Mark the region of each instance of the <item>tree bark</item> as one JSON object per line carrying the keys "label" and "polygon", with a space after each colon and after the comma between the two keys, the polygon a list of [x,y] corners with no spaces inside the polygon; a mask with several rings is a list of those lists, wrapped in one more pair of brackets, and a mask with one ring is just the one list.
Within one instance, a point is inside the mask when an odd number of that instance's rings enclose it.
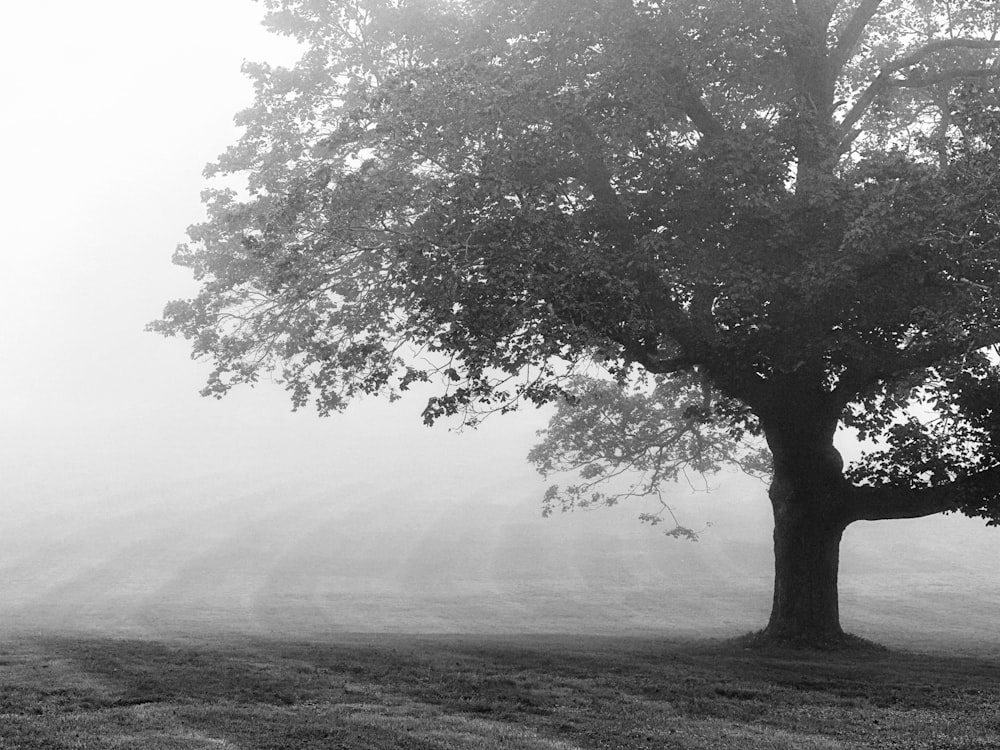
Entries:
{"label": "tree bark", "polygon": [[832,444],[837,422],[836,412],[821,393],[800,394],[787,394],[779,413],[764,420],[764,430],[774,461],[774,475],[769,491],[774,517],[775,578],[772,611],[768,625],[757,638],[766,642],[778,642],[820,647],[834,645],[847,639],[840,625],[838,591],[839,549],[844,530],[851,521],[850,486],[843,475],[843,459]]}
{"label": "tree bark", "polygon": [[846,524],[816,501],[788,494],[779,479],[772,488],[771,497],[774,514],[774,540],[775,572],[772,610],[768,624],[760,637],[768,642],[786,642],[817,646],[834,644],[846,638],[840,624],[838,592],[839,548]]}

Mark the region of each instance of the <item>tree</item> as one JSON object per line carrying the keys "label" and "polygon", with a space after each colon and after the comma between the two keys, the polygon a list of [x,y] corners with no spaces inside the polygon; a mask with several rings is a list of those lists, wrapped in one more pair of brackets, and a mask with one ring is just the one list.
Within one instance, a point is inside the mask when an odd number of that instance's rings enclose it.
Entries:
{"label": "tree", "polygon": [[[579,402],[577,425],[598,414],[642,416],[640,432],[597,430],[573,433],[570,407],[563,406],[535,459],[545,467],[591,464],[591,480],[612,465],[671,471],[687,462],[706,471],[733,457],[761,466],[746,442],[762,436],[771,457],[776,576],[773,610],[763,638],[814,643],[841,640],[836,588],[841,533],[853,521],[906,518],[956,511],[1000,521],[1000,372],[994,347],[1000,339],[998,206],[1000,110],[996,3],[963,0],[264,0],[270,26],[301,41],[306,51],[293,69],[246,65],[256,85],[256,102],[238,118],[246,131],[207,174],[247,176],[246,189],[206,191],[208,215],[174,257],[202,283],[195,299],[170,303],[153,330],[190,338],[195,354],[216,364],[204,393],[216,396],[275,371],[298,407],[313,401],[325,415],[359,394],[397,395],[416,382],[439,382],[423,418],[515,409],[519,403]],[[837,430],[852,430],[870,449],[864,460],[846,467],[833,442]],[[579,375],[600,367],[622,389],[579,398]],[[640,439],[663,458],[642,464]]]}

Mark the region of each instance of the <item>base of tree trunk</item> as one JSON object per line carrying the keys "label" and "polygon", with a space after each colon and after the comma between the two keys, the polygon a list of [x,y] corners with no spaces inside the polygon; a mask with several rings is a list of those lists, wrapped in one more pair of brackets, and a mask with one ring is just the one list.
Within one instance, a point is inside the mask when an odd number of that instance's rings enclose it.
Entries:
{"label": "base of tree trunk", "polygon": [[745,648],[754,649],[781,648],[830,651],[856,651],[885,652],[889,650],[884,646],[856,635],[842,632],[836,633],[832,632],[786,635],[770,632],[768,628],[738,637],[735,641]]}

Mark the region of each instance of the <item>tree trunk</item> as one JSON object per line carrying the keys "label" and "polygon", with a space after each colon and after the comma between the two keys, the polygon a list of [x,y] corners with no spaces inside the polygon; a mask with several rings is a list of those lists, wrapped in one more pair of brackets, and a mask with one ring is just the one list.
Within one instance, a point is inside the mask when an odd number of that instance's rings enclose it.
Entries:
{"label": "tree trunk", "polygon": [[916,518],[958,509],[970,497],[988,497],[996,493],[1000,478],[1000,469],[989,469],[941,486],[918,489],[903,487],[855,487],[845,479],[843,459],[833,443],[842,407],[828,389],[803,387],[792,375],[772,378],[769,389],[761,389],[752,400],[773,458],[773,479],[769,492],[774,518],[775,577],[772,610],[767,627],[752,639],[758,643],[784,643],[821,648],[860,644],[861,639],[845,634],[840,625],[838,593],[839,548],[844,530],[853,521]]}
{"label": "tree trunk", "polygon": [[762,640],[819,646],[832,645],[845,639],[839,618],[838,588],[839,546],[846,525],[814,502],[803,503],[780,492],[780,485],[778,493],[773,490],[775,575],[772,611],[768,625],[761,635]]}
{"label": "tree trunk", "polygon": [[774,517],[775,578],[772,611],[768,625],[758,638],[766,642],[792,643],[809,646],[831,646],[846,640],[839,618],[838,589],[839,548],[843,532],[853,518],[849,503],[849,486],[843,475],[843,459],[832,444],[837,422],[836,414],[818,399],[813,402],[799,395],[785,400],[786,411],[769,424],[765,420],[764,429],[774,461],[773,480],[769,491]]}

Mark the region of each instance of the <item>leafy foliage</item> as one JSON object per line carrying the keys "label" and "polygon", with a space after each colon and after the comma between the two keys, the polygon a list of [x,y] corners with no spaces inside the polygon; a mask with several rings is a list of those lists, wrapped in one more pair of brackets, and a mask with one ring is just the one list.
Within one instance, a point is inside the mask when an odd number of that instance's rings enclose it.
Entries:
{"label": "leafy foliage", "polygon": [[[299,39],[306,52],[292,70],[249,64],[257,100],[239,119],[245,135],[208,170],[209,175],[247,175],[247,190],[215,189],[205,193],[209,215],[175,256],[203,285],[196,299],[171,303],[153,329],[190,338],[196,355],[216,363],[205,392],[216,396],[277,369],[297,408],[313,400],[325,415],[362,393],[396,396],[417,381],[439,383],[424,420],[566,400],[532,458],[543,470],[578,469],[583,477],[560,497],[568,507],[612,500],[593,485],[628,468],[641,472],[634,490],[651,492],[684,470],[709,471],[732,459],[762,470],[762,459],[744,441],[762,432],[774,457],[774,471],[807,493],[821,482],[893,490],[856,506],[846,488],[840,495],[850,518],[916,515],[955,508],[996,519],[1000,447],[993,404],[1000,372],[988,349],[1000,340],[1000,226],[998,182],[997,5],[976,0],[753,0],[572,0],[265,0],[271,28]],[[838,426],[853,428],[877,447],[845,474],[831,440]],[[596,363],[623,384],[637,366],[655,377],[644,389],[626,393],[607,383],[585,385],[576,376]],[[898,489],[915,491],[901,510]]]}
{"label": "leafy foliage", "polygon": [[717,472],[726,465],[735,464],[747,473],[762,478],[770,473],[770,455],[749,435],[760,434],[755,418],[741,404],[721,397],[695,375],[686,373],[669,377],[660,376],[632,390],[625,390],[619,382],[581,377],[573,382],[573,399],[560,404],[541,441],[528,456],[543,475],[568,472],[579,474],[580,483],[563,487],[551,485],[545,495],[544,513],[549,516],[558,505],[563,511],[612,505],[631,497],[655,495],[663,507],[659,513],[644,513],[640,519],[655,525],[661,522],[665,513],[670,515],[675,525],[667,530],[667,535],[696,539],[698,533],[681,525],[661,496],[662,485],[678,479]]}

